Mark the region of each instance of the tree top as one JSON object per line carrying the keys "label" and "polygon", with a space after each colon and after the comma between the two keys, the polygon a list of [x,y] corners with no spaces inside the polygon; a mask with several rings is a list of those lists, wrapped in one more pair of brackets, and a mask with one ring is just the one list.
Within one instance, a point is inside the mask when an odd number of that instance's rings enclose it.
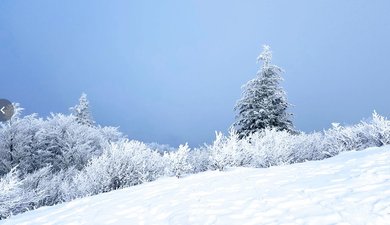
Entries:
{"label": "tree top", "polygon": [[263,66],[266,67],[268,66],[271,61],[272,57],[272,51],[270,50],[270,46],[266,45],[263,45],[263,49],[262,53],[258,56],[257,60],[258,64],[261,60],[262,61],[264,62]]}

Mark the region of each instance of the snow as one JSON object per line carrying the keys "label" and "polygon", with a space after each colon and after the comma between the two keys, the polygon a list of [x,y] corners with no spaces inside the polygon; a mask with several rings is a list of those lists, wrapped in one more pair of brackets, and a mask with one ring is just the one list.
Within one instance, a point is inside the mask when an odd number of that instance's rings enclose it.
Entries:
{"label": "snow", "polygon": [[0,221],[1,225],[16,224],[20,225],[35,224],[43,225],[56,224],[214,224],[349,224],[388,224],[390,220],[390,146],[371,148],[361,151],[344,152],[337,156],[325,160],[307,162],[298,164],[259,169],[251,168],[231,168],[224,172],[216,171],[210,171],[188,176],[180,179],[174,178],[162,178],[157,181],[81,199],[50,207],[45,207]]}

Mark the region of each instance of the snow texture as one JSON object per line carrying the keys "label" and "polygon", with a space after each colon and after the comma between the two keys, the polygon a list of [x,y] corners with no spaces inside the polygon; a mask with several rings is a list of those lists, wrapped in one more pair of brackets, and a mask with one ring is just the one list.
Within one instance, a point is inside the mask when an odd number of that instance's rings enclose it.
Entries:
{"label": "snow texture", "polygon": [[339,155],[328,159],[267,168],[229,168],[225,171],[208,171],[178,179],[174,177],[170,178],[162,178],[157,181],[98,195],[75,200],[71,202],[49,207],[45,207],[0,221],[0,225],[57,224],[222,224],[367,224],[388,224],[390,217],[390,146],[385,146],[358,151],[343,152]]}

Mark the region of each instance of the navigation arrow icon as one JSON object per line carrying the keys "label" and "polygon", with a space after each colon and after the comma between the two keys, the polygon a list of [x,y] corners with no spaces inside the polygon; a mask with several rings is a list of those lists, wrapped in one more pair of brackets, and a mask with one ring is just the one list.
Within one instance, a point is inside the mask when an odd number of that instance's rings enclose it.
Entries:
{"label": "navigation arrow icon", "polygon": [[15,110],[11,102],[5,99],[0,99],[0,122],[3,122],[8,120],[11,119],[14,113],[14,109]]}

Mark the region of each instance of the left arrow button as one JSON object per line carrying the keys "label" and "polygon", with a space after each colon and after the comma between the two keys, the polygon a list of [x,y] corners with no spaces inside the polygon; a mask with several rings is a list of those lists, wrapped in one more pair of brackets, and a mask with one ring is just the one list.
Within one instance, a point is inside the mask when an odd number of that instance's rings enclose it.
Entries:
{"label": "left arrow button", "polygon": [[14,108],[12,104],[9,100],[5,99],[0,99],[0,122],[6,121],[12,118],[12,117],[14,113]]}

